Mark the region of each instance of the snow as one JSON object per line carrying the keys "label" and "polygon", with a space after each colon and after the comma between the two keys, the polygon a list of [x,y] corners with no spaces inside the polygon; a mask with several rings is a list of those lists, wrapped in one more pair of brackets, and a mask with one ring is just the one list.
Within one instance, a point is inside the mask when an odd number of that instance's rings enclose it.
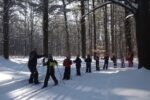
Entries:
{"label": "snow", "polygon": [[[150,71],[143,68],[143,69],[138,70],[137,67],[136,60],[134,63],[134,67],[130,68],[126,67],[127,68],[120,68],[120,64],[119,60],[118,68],[114,68],[112,67],[113,65],[111,61],[109,65],[109,70],[105,71],[103,70],[99,71],[95,71],[95,63],[93,60],[92,67],[92,73],[85,73],[85,64],[83,61],[82,66],[82,70],[81,68],[82,75],[80,76],[76,76],[76,71],[74,63],[72,66],[71,73],[71,80],[62,80],[62,77],[64,69],[62,65],[63,57],[55,57],[55,58],[59,63],[58,69],[56,66],[56,76],[59,81],[59,85],[55,86],[53,86],[53,82],[50,78],[48,87],[44,89],[40,89],[43,85],[43,81],[45,77],[46,71],[46,67],[42,67],[42,59],[39,59],[38,62],[37,68],[39,72],[39,79],[42,83],[38,85],[28,84],[28,79],[30,74],[28,69],[27,66],[28,57],[19,57],[15,56],[17,57],[11,57],[9,61],[4,59],[0,56],[0,77],[1,75],[0,82],[0,99],[3,100],[150,100],[150,80],[149,75],[150,77]],[[102,59],[100,62],[100,66],[102,67],[103,63]]]}

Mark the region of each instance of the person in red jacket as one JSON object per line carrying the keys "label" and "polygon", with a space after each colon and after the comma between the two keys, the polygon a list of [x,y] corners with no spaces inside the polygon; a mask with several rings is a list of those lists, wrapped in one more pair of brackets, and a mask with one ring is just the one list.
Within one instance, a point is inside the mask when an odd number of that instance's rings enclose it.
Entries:
{"label": "person in red jacket", "polygon": [[128,55],[127,59],[128,63],[128,67],[133,67],[133,60],[134,56],[133,52],[129,52]]}
{"label": "person in red jacket", "polygon": [[63,65],[65,68],[64,75],[63,79],[65,80],[69,80],[70,78],[71,70],[72,60],[71,62],[70,57],[68,57],[64,60]]}

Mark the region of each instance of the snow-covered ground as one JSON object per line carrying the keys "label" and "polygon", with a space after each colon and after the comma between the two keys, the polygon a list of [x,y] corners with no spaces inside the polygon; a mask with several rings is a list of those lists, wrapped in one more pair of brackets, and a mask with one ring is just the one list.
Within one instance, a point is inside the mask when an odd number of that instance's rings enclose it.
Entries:
{"label": "snow-covered ground", "polygon": [[[81,69],[82,75],[80,76],[76,76],[76,71],[74,63],[72,66],[71,75],[71,80],[66,81],[62,81],[62,76],[64,69],[62,65],[62,63],[63,59],[61,57],[57,57],[56,59],[59,63],[58,69],[56,66],[56,76],[59,81],[59,85],[57,86],[53,86],[53,82],[50,78],[48,87],[44,89],[40,89],[43,85],[43,83],[36,85],[28,84],[29,72],[27,66],[27,61],[28,61],[27,57],[23,58],[24,57],[11,57],[10,61],[8,61],[0,57],[0,99],[3,100],[150,100],[150,71],[143,68],[143,69],[138,70],[137,67],[137,63],[136,65],[135,63],[133,68],[120,68],[120,64],[118,64],[118,68],[113,68],[112,65],[112,61],[109,66],[110,66],[108,71],[95,71],[95,64],[93,60],[92,67],[92,73],[85,73],[85,64],[83,61],[82,67],[82,71]],[[42,59],[40,59],[39,58],[37,67],[39,72],[39,79],[42,83],[43,82],[46,72],[46,67],[42,67]],[[100,64],[102,68],[103,62],[104,61],[100,61]]]}

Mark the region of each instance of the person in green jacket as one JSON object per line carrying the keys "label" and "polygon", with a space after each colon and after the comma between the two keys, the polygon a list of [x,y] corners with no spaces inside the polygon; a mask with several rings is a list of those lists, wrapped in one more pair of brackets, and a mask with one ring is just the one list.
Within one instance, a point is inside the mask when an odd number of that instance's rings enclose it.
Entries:
{"label": "person in green jacket", "polygon": [[47,65],[47,71],[45,79],[43,88],[47,87],[48,83],[48,81],[50,77],[51,76],[55,84],[53,85],[57,85],[58,83],[58,81],[56,77],[55,76],[55,66],[57,66],[57,64],[58,64],[56,60],[53,60],[53,59],[52,55],[49,55],[48,60],[46,63],[44,58],[43,61],[43,65]]}

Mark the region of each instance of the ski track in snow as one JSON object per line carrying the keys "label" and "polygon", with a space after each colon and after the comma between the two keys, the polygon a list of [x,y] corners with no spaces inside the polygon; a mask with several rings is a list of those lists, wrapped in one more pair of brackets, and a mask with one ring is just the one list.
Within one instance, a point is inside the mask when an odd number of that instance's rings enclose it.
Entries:
{"label": "ski track in snow", "polygon": [[[134,74],[137,72],[142,73],[143,77],[144,76],[146,75],[143,75],[142,71],[137,70],[137,67],[129,68],[123,68],[117,67],[119,68],[114,68],[112,67],[113,65],[111,61],[109,69],[106,71],[103,70],[99,71],[95,71],[95,62],[92,63],[92,73],[85,73],[85,63],[82,64],[81,72],[81,76],[76,76],[76,71],[74,63],[72,66],[71,73],[71,80],[62,80],[62,77],[64,69],[62,65],[62,58],[58,59],[59,63],[58,69],[56,66],[56,76],[59,81],[59,83],[57,86],[53,86],[54,82],[50,78],[49,83],[47,88],[41,89],[43,85],[43,83],[36,85],[32,84],[28,84],[29,72],[27,67],[23,67],[27,61],[26,59],[24,60],[21,58],[12,58],[11,62],[7,61],[3,60],[5,59],[0,58],[1,64],[0,62],[0,67],[2,67],[2,71],[1,69],[0,72],[6,74],[5,70],[6,71],[13,74],[12,75],[11,77],[15,77],[15,79],[8,79],[5,81],[0,81],[0,84],[3,83],[0,86],[0,98],[2,98],[2,100],[149,100],[150,94],[150,90],[149,86],[150,82],[149,78],[144,78],[138,74]],[[39,73],[39,80],[42,81],[44,80],[46,72],[46,67],[42,67],[41,63],[41,59],[37,61],[39,62],[37,66]],[[140,84],[143,84],[142,81],[145,81],[148,80],[147,84],[143,83],[145,85],[140,87]],[[102,70],[103,61],[99,62]],[[140,93],[145,96],[144,97],[139,94]],[[148,77],[150,74],[146,73]],[[15,69],[16,71],[17,69],[18,73],[16,73]],[[142,80],[138,80],[139,77]],[[136,79],[134,83],[133,79]],[[138,94],[140,95],[136,95],[136,93]],[[117,65],[120,66],[120,64]],[[127,92],[132,92],[130,93]]]}

